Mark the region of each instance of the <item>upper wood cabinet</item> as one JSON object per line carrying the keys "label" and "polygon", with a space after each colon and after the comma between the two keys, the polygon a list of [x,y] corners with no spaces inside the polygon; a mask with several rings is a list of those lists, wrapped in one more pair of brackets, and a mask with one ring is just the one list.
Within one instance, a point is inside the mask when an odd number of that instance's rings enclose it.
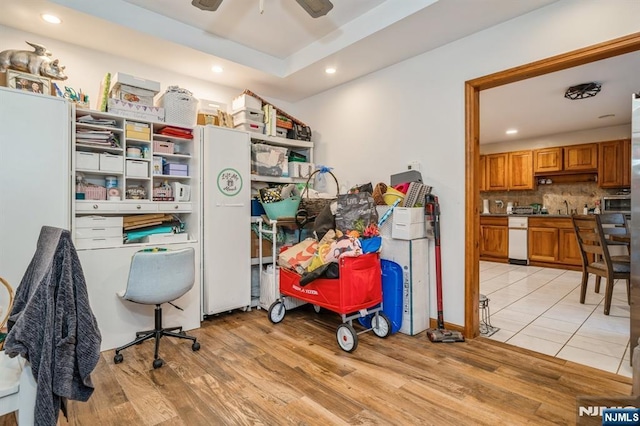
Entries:
{"label": "upper wood cabinet", "polygon": [[566,146],[563,148],[564,162],[564,171],[595,171],[598,166],[598,143],[591,143],[589,144]]}
{"label": "upper wood cabinet", "polygon": [[496,190],[508,190],[508,179],[507,175],[508,171],[508,153],[501,153],[499,154],[492,154],[486,155],[486,182],[485,190],[495,191]]}
{"label": "upper wood cabinet", "polygon": [[563,147],[554,147],[550,148],[538,149],[533,151],[534,163],[534,173],[540,174],[541,173],[555,172],[562,171],[563,167]]}
{"label": "upper wood cabinet", "polygon": [[533,155],[531,150],[524,151],[510,152],[508,156],[508,188],[511,190],[528,190],[534,188],[533,167]]}
{"label": "upper wood cabinet", "polygon": [[598,180],[598,186],[602,188],[617,188],[630,187],[630,156],[631,146],[630,139],[617,140],[599,143]]}
{"label": "upper wood cabinet", "polygon": [[479,172],[479,190],[481,191],[485,191],[486,189],[486,156],[484,155],[480,155]]}

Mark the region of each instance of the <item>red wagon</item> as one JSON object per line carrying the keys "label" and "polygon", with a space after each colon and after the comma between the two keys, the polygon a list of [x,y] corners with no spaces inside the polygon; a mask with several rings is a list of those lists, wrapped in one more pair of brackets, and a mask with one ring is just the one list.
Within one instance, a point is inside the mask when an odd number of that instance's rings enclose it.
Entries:
{"label": "red wagon", "polygon": [[[281,269],[279,282],[281,298],[273,303],[269,309],[269,319],[275,324],[282,321],[286,313],[283,297],[289,296],[313,304],[317,312],[321,307],[342,315],[342,322],[337,329],[336,336],[340,348],[348,352],[352,352],[357,348],[358,340],[358,334],[371,330],[379,337],[387,337],[391,331],[391,324],[388,318],[381,312],[382,292],[380,259],[376,252],[355,257],[344,257],[339,260],[339,279],[317,279],[304,286],[300,285],[300,275],[287,269]],[[374,314],[371,323],[371,328],[357,333],[353,327],[352,320]]]}

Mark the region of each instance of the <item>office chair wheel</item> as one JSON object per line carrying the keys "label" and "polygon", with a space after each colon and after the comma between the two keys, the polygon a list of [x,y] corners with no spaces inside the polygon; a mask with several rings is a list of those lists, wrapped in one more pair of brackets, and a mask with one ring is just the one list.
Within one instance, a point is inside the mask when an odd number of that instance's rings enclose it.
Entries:
{"label": "office chair wheel", "polygon": [[200,343],[196,342],[195,341],[192,345],[192,349],[193,351],[197,351],[200,350]]}
{"label": "office chair wheel", "polygon": [[162,359],[158,358],[153,361],[153,368],[155,369],[159,368],[163,366],[164,362]]}
{"label": "office chair wheel", "polygon": [[316,305],[314,303],[313,307],[314,311],[318,314],[320,313],[322,308],[320,307],[322,306]]}
{"label": "office chair wheel", "polygon": [[123,355],[121,354],[116,354],[114,357],[114,363],[117,364],[122,363],[123,361]]}

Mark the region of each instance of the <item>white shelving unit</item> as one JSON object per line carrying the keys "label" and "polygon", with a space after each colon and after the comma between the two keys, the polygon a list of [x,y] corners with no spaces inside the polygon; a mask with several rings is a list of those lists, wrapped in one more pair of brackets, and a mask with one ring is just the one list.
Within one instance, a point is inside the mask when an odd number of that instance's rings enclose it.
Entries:
{"label": "white shelving unit", "polygon": [[[272,228],[269,231],[263,228],[264,220],[260,217],[254,216],[251,221],[258,224],[259,236],[259,256],[251,259],[251,265],[258,265],[260,274],[260,293],[261,297],[257,300],[252,300],[252,306],[257,306],[263,308],[268,309],[270,303],[276,293],[279,286],[276,273],[277,255],[276,247],[277,227],[277,221],[270,221],[266,224]],[[255,133],[250,133],[251,142],[287,148],[289,152],[293,152],[304,155],[309,163],[314,163],[314,143],[309,141],[303,141]],[[267,176],[251,174],[251,182],[259,182],[280,184],[297,183],[306,183],[308,177]],[[272,256],[263,256],[262,251],[263,234],[270,234],[272,238]],[[273,264],[273,270],[270,279],[272,284],[265,286],[263,282],[263,272],[266,264]],[[286,298],[285,305],[288,310],[303,303],[290,298]]]}
{"label": "white shelving unit", "polygon": [[[119,216],[137,214],[174,214],[183,222],[189,235],[187,241],[196,241],[198,232],[198,216],[197,207],[198,166],[195,160],[199,149],[199,133],[195,127],[174,126],[192,131],[193,139],[165,135],[158,133],[162,128],[172,124],[168,123],[126,118],[118,115],[90,110],[75,109],[73,113],[72,136],[72,150],[74,154],[72,162],[72,177],[76,183],[80,175],[90,184],[105,186],[107,177],[117,179],[117,193],[107,193],[106,200],[75,200],[72,215],[72,228],[75,224],[75,218],[85,215]],[[174,201],[153,201],[153,189],[164,184],[171,185],[174,181],[191,187],[189,200],[177,200],[174,194]],[[118,141],[118,146],[105,146],[79,142],[75,135],[77,130],[111,131]],[[154,169],[154,157],[161,157],[165,163],[172,163],[186,166],[188,175],[163,174],[161,166]],[[149,129],[149,139],[127,138],[127,124],[135,124]],[[78,249],[114,247],[111,240],[107,241],[97,238],[95,242],[76,241]],[[88,115],[98,119],[107,119],[115,121],[115,125],[100,125],[78,122],[79,118]],[[162,152],[154,149],[154,142],[174,147],[172,152]],[[137,187],[143,195],[133,198],[126,190]],[[141,156],[132,155],[132,151],[140,150]],[[90,168],[81,166],[89,164]],[[103,165],[105,157],[108,161]]]}
{"label": "white shelving unit", "polygon": [[[102,334],[101,350],[111,349],[130,341],[136,330],[153,328],[153,307],[124,302],[115,294],[125,288],[132,255],[137,251],[149,247],[176,249],[191,247],[196,251],[196,274],[194,287],[176,302],[183,310],[168,309],[165,313],[167,322],[181,325],[186,330],[198,328],[202,319],[201,302],[201,268],[199,176],[199,155],[201,132],[199,128],[167,123],[125,118],[118,115],[89,110],[72,109],[71,156],[71,176],[75,183],[78,173],[82,173],[87,181],[96,185],[105,186],[107,177],[117,177],[119,197],[109,200],[76,200],[71,203],[71,229],[87,283],[91,305]],[[158,234],[163,237],[151,242],[136,241],[125,243],[121,217],[142,214],[172,214],[183,223],[187,234]],[[166,181],[182,183],[191,187],[189,201],[153,201],[153,188]],[[78,142],[76,135],[77,128],[112,132],[117,136],[119,147],[99,146]],[[168,162],[187,165],[188,176],[153,174],[153,155],[165,157]],[[101,169],[99,158],[97,168],[78,168],[76,155],[99,154],[111,154],[108,170]],[[158,132],[166,125],[192,130],[193,139],[162,135]],[[127,138],[127,126],[131,123],[138,123],[149,129],[149,140],[139,137]],[[108,126],[78,123],[76,119],[87,115],[116,121],[114,126]],[[138,199],[127,199],[127,187],[140,186],[146,195]],[[154,149],[154,141],[174,144],[174,153],[161,153]],[[138,148],[141,153],[147,152],[142,158],[127,156],[129,148]],[[136,174],[127,169],[127,161],[135,161],[139,169]],[[102,221],[106,226],[83,226],[94,221],[98,224]],[[75,194],[76,186],[72,185],[71,193]]]}

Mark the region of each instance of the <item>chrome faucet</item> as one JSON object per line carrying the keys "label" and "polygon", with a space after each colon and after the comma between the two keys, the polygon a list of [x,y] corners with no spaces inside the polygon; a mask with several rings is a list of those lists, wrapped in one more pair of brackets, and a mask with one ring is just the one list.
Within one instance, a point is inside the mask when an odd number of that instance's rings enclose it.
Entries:
{"label": "chrome faucet", "polygon": [[565,200],[562,201],[564,202],[566,209],[566,214],[569,215],[569,209],[568,202]]}

